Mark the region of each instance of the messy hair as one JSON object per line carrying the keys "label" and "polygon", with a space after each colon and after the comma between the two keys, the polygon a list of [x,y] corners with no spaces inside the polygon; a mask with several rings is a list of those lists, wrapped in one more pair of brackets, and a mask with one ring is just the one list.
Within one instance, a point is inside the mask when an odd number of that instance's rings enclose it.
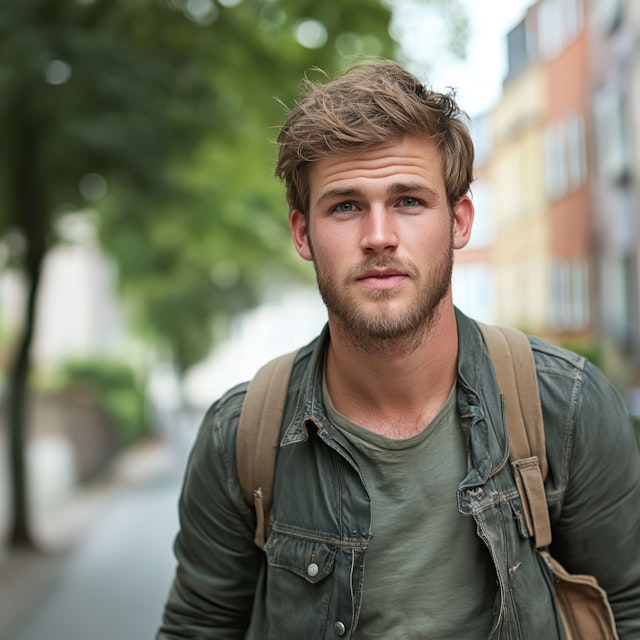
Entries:
{"label": "messy hair", "polygon": [[306,94],[291,111],[277,138],[279,153],[275,173],[285,184],[288,204],[291,210],[296,209],[308,216],[310,185],[308,175],[310,164],[326,157],[370,148],[400,139],[407,135],[424,135],[435,142],[440,156],[448,203],[450,207],[467,192],[472,181],[474,152],[469,131],[464,121],[466,115],[458,106],[453,92],[445,94],[430,90],[414,76],[395,63],[387,61],[359,63],[344,75],[321,84],[305,79],[302,84]]}

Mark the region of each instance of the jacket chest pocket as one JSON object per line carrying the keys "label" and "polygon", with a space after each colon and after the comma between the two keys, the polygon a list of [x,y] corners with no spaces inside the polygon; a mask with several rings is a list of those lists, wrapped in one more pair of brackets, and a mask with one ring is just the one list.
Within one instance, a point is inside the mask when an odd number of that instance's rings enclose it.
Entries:
{"label": "jacket chest pocket", "polygon": [[326,635],[331,603],[334,597],[337,547],[322,541],[315,541],[273,531],[266,544],[265,549],[268,567],[267,572],[266,617],[267,624],[266,637],[275,639],[304,637],[310,639],[330,637]]}

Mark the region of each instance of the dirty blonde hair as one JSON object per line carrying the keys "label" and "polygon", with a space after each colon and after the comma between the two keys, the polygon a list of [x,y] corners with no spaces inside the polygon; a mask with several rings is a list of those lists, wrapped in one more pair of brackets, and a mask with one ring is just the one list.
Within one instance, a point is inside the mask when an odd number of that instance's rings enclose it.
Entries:
{"label": "dirty blonde hair", "polygon": [[306,94],[289,113],[288,117],[277,138],[279,153],[275,173],[285,184],[288,204],[291,210],[296,209],[308,216],[310,185],[308,175],[309,166],[315,161],[332,156],[370,148],[400,139],[407,135],[424,135],[435,142],[440,156],[448,203],[451,209],[459,198],[467,193],[473,178],[473,144],[465,121],[466,115],[457,104],[453,93],[438,93],[421,84],[417,78],[394,62],[381,61],[361,63],[351,68],[346,74],[322,83],[304,80],[303,85]]}

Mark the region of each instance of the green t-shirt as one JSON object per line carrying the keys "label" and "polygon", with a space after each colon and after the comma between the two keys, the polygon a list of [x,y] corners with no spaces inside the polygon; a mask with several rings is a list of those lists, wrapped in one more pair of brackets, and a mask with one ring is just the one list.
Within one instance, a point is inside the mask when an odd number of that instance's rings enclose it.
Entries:
{"label": "green t-shirt", "polygon": [[487,548],[477,534],[474,518],[461,515],[457,509],[457,487],[466,474],[466,449],[456,404],[455,385],[446,403],[434,420],[419,434],[404,440],[395,440],[378,435],[351,422],[333,408],[325,386],[324,397],[328,417],[350,442],[371,501],[372,517],[372,538],[365,560],[362,606],[354,638],[361,640],[394,638],[400,640],[484,640],[489,636],[493,618],[492,610],[497,588],[495,574]]}

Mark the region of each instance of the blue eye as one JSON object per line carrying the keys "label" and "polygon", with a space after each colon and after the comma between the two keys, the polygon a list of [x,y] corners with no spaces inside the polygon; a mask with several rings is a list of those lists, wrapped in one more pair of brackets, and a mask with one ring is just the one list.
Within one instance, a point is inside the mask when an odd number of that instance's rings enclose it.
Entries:
{"label": "blue eye", "polygon": [[402,198],[399,202],[400,206],[407,207],[414,207],[419,205],[419,201],[416,197],[407,196]]}
{"label": "blue eye", "polygon": [[343,202],[339,204],[334,207],[334,211],[345,213],[352,212],[356,210],[355,204],[350,201],[346,201],[348,202]]}

